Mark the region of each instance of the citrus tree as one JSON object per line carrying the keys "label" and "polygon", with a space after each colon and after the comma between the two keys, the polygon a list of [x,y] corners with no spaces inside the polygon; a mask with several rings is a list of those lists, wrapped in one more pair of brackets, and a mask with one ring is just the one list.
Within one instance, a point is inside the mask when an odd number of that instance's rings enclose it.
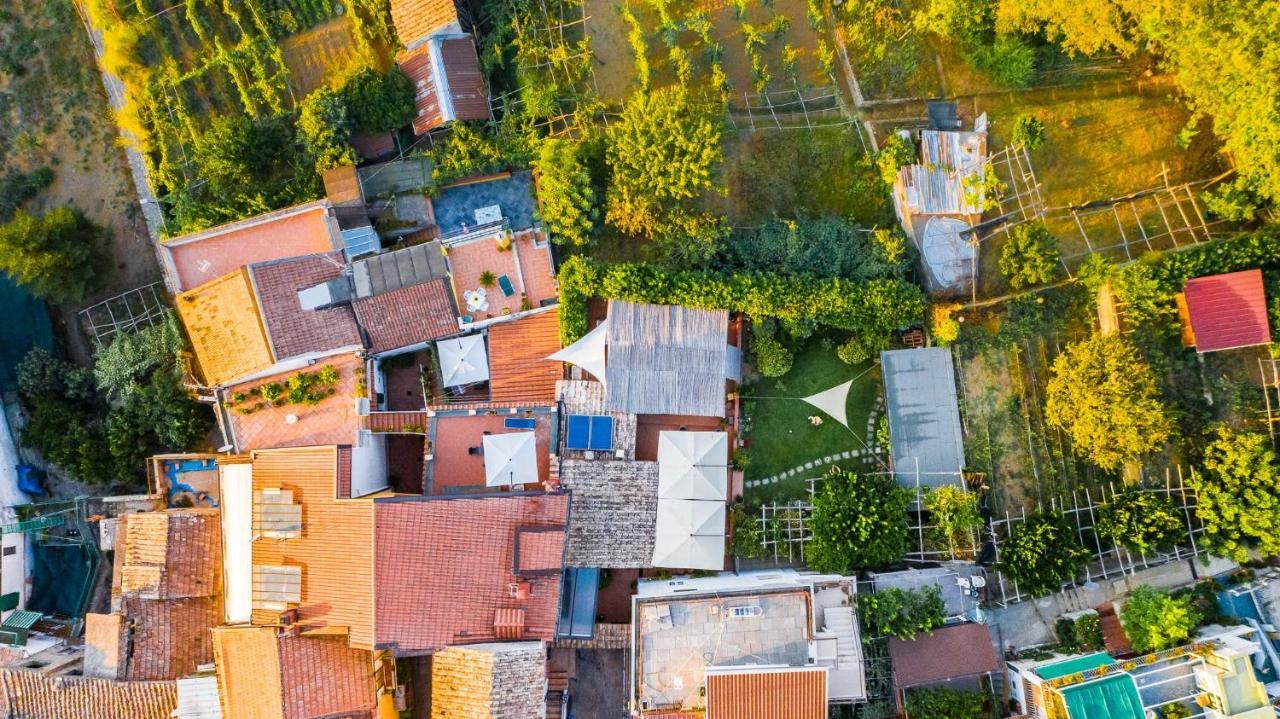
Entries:
{"label": "citrus tree", "polygon": [[806,557],[809,567],[819,572],[842,573],[895,563],[905,556],[907,549],[908,526],[907,521],[908,492],[897,484],[891,475],[863,474],[833,469],[827,476],[814,500],[808,527],[813,539],[806,545]]}
{"label": "citrus tree", "polygon": [[1024,522],[1012,527],[1009,538],[999,545],[999,570],[1017,583],[1020,590],[1033,596],[1042,596],[1059,591],[1062,585],[1079,575],[1090,555],[1080,543],[1075,529],[1062,516],[1041,512],[1028,515]]}
{"label": "citrus tree", "polygon": [[1137,588],[1126,598],[1120,612],[1120,617],[1127,635],[1136,651],[1143,653],[1159,651],[1185,642],[1198,623],[1200,618],[1188,597],[1174,597],[1163,591],[1145,585]]}
{"label": "citrus tree", "polygon": [[1184,519],[1178,507],[1169,497],[1132,487],[1127,487],[1099,506],[1094,529],[1099,534],[1110,538],[1131,551],[1146,554],[1172,549],[1187,538]]}
{"label": "citrus tree", "polygon": [[1258,433],[1236,431],[1226,427],[1219,427],[1205,451],[1202,469],[1192,471],[1190,484],[1196,493],[1197,502],[1196,513],[1205,526],[1202,544],[1215,554],[1244,562],[1250,548],[1255,548],[1265,556],[1280,556],[1280,476],[1275,455],[1266,436]]}

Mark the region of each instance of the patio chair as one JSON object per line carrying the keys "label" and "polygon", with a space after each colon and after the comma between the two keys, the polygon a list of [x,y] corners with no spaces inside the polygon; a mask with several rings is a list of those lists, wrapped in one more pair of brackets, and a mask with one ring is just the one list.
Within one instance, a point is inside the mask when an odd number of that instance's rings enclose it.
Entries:
{"label": "patio chair", "polygon": [[504,274],[498,278],[497,282],[505,297],[510,297],[514,295],[514,288],[508,276]]}

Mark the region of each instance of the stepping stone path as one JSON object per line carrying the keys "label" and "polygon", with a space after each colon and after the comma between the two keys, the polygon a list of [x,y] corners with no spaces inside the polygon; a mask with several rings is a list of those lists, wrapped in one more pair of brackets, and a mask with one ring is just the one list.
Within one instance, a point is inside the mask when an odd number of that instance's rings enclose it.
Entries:
{"label": "stepping stone path", "polygon": [[878,424],[879,416],[883,413],[884,405],[883,397],[877,397],[872,409],[868,418],[866,436],[871,439],[873,443],[870,447],[850,450],[811,461],[784,471],[776,475],[766,478],[749,480],[744,485],[749,488],[769,484],[775,484],[782,480],[793,477],[807,470],[816,470],[825,471],[824,465],[830,465],[841,459],[861,459],[865,456],[869,460],[881,454],[881,447],[875,443],[875,432]]}

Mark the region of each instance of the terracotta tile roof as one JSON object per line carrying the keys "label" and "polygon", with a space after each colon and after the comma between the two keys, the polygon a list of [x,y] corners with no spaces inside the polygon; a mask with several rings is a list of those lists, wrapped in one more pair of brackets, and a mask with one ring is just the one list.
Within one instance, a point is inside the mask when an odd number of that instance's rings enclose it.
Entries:
{"label": "terracotta tile roof", "polygon": [[431,663],[431,719],[541,719],[545,708],[546,666],[545,645],[540,642],[515,642],[486,644],[447,648],[433,655]]}
{"label": "terracotta tile roof", "polygon": [[391,0],[390,7],[391,16],[400,42],[411,49],[422,39],[447,26],[458,23],[458,13],[454,0]]}
{"label": "terracotta tile roof", "polygon": [[213,632],[219,687],[225,716],[229,719],[314,719],[332,717],[351,719],[371,717],[376,702],[372,652],[350,648],[340,637],[279,636],[275,627],[220,627]]}
{"label": "terracotta tile roof", "polygon": [[252,287],[247,269],[242,268],[177,296],[175,303],[178,314],[190,340],[197,363],[206,385],[215,386],[270,368],[275,361]]}
{"label": "terracotta tile roof", "polygon": [[1000,667],[989,630],[986,626],[974,622],[948,626],[934,630],[932,634],[920,634],[912,642],[890,637],[888,647],[893,670],[894,685],[898,689],[942,682],[948,679],[978,676],[998,671]]}
{"label": "terracotta tile roof", "polygon": [[1254,269],[1244,271],[1190,279],[1185,284],[1185,297],[1196,348],[1199,353],[1268,344],[1271,340],[1262,272]]}
{"label": "terracotta tile roof", "polygon": [[223,619],[220,601],[213,596],[170,600],[155,600],[124,598],[122,614],[130,630],[129,652],[123,662],[126,669],[121,678],[132,681],[143,680],[170,680],[186,676],[196,671],[198,666],[212,661],[211,628],[219,625]]}
{"label": "terracotta tile roof", "polygon": [[281,359],[312,353],[321,353],[349,347],[360,348],[362,344],[354,315],[349,304],[315,310],[305,310],[299,301],[298,291],[343,277],[345,265],[341,251],[324,255],[312,255],[253,265],[250,271],[260,310],[275,357]]}
{"label": "terracotta tile roof", "polygon": [[152,682],[126,682],[66,675],[48,676],[28,671],[0,670],[0,716],[16,719],[169,719],[177,704],[176,685],[174,681]]}
{"label": "terracotta tile roof", "polygon": [[706,674],[706,687],[707,719],[826,719],[828,712],[828,672],[824,666],[780,670],[745,670]]}
{"label": "terracotta tile roof", "polygon": [[447,86],[456,120],[487,120],[491,117],[489,101],[484,74],[481,67],[473,37],[466,37],[445,39],[441,41],[439,50],[447,81]]}
{"label": "terracotta tile roof", "polygon": [[556,382],[563,378],[563,365],[559,362],[547,360],[546,357],[561,349],[557,307],[550,310],[513,321],[492,325],[489,330],[490,398],[492,403],[503,405],[554,404],[556,397]]}
{"label": "terracotta tile roof", "polygon": [[563,531],[541,527],[517,527],[515,534],[515,545],[514,573],[523,576],[536,576],[553,572],[557,574],[562,570],[564,563],[565,535]]}
{"label": "terracotta tile roof", "polygon": [[355,313],[369,337],[372,353],[379,353],[423,342],[453,335],[459,332],[456,311],[447,279],[438,279],[427,283],[398,289],[383,294],[357,299],[354,303]]}
{"label": "terracotta tile roof", "polygon": [[177,291],[188,290],[254,263],[339,249],[341,245],[336,223],[330,216],[327,202],[320,201],[284,209],[171,239],[160,245],[168,273],[175,282]]}
{"label": "terracotta tile roof", "polygon": [[168,599],[215,596],[220,592],[221,536],[220,514],[216,509],[188,508],[121,515],[118,521],[113,586],[113,602],[128,596],[151,599]]}
{"label": "terracotta tile roof", "polygon": [[509,494],[492,496],[377,500],[375,504],[376,636],[378,645],[392,648],[401,654],[425,654],[449,645],[490,641],[496,637],[494,622],[497,609],[524,609],[525,615],[523,638],[552,640],[558,612],[560,588],[559,577],[542,577],[524,582],[512,573],[516,527],[567,525],[570,499],[566,494]]}
{"label": "terracotta tile roof", "polygon": [[[357,391],[356,369],[364,363],[352,353],[332,357],[307,368],[307,372],[318,372],[323,366],[332,366],[340,376],[334,387],[334,394],[313,405],[284,404],[274,407],[264,406],[245,415],[238,411],[242,406],[258,404],[259,400],[232,406],[228,413],[233,443],[240,452],[269,448],[352,444],[356,441],[359,421],[355,406]],[[223,394],[224,403],[237,393],[245,393],[271,382],[287,382],[288,377],[296,372],[291,371],[228,387]],[[289,414],[298,418],[294,424],[287,424]]]}
{"label": "terracotta tile roof", "polygon": [[[299,605],[299,623],[309,628],[330,627],[348,629],[351,646],[371,648],[373,640],[372,620],[373,604],[373,506],[370,502],[336,501],[337,447],[328,446],[253,451],[253,486],[255,491],[278,488],[292,491],[294,502],[301,505],[304,519],[301,537],[252,543],[254,565],[299,566],[302,570],[301,601]],[[252,620],[255,624],[274,624],[280,612],[254,609]]]}

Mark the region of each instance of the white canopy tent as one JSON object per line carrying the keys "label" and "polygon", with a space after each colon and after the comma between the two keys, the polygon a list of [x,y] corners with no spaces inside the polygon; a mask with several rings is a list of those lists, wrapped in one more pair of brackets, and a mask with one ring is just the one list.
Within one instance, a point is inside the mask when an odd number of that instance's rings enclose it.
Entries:
{"label": "white canopy tent", "polygon": [[484,435],[482,441],[486,479],[486,486],[493,487],[539,483],[537,460],[535,433],[530,431]]}
{"label": "white canopy tent", "polygon": [[606,319],[591,331],[568,347],[563,348],[546,359],[568,363],[580,367],[588,372],[601,383],[605,383],[606,355],[606,349],[608,334],[608,320]]}
{"label": "white canopy tent", "polygon": [[724,568],[725,538],[725,505],[723,501],[690,500],[684,499],[658,499],[656,534],[652,566],[669,568],[719,570]]}
{"label": "white canopy tent", "polygon": [[480,333],[436,342],[437,351],[444,387],[462,386],[488,380],[490,376],[484,337]]}
{"label": "white canopy tent", "polygon": [[725,432],[661,431],[659,437],[657,457],[659,473],[659,484],[658,495],[660,499],[714,500],[723,503],[727,496],[728,462],[728,437]]}

